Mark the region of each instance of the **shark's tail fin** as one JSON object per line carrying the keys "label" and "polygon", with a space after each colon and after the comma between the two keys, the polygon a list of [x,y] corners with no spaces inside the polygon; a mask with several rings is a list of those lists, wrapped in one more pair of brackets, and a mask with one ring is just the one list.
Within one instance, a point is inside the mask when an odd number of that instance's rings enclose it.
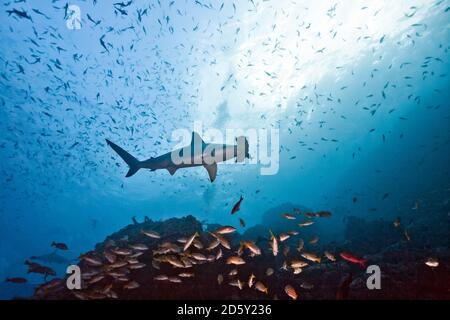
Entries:
{"label": "shark's tail fin", "polygon": [[107,139],[106,140],[106,141],[111,148],[127,163],[129,167],[129,170],[125,177],[130,177],[136,173],[140,168],[140,161],[138,160],[130,154],[117,145]]}

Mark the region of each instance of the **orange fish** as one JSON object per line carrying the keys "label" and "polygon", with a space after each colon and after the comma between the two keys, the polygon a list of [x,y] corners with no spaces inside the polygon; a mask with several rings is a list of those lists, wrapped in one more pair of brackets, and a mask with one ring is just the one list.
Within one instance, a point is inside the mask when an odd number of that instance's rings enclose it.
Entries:
{"label": "orange fish", "polygon": [[340,255],[343,259],[352,263],[358,264],[365,268],[365,263],[366,265],[367,260],[360,258],[359,258],[352,254],[348,252],[341,252]]}
{"label": "orange fish", "polygon": [[241,194],[239,201],[234,205],[232,209],[231,214],[235,214],[236,212],[240,210],[240,206],[242,201],[243,201],[243,198]]}
{"label": "orange fish", "polygon": [[295,220],[296,218],[296,217],[290,214],[286,213],[282,215],[284,216],[283,217],[289,220]]}
{"label": "orange fish", "polygon": [[294,300],[297,300],[298,296],[297,292],[296,291],[292,286],[288,284],[288,285],[285,286],[285,291],[288,296]]}
{"label": "orange fish", "polygon": [[244,261],[241,257],[237,256],[232,256],[228,258],[226,263],[228,264],[232,264],[237,265],[245,264],[245,259]]}
{"label": "orange fish", "polygon": [[224,226],[219,228],[213,233],[220,234],[225,234],[232,233],[237,230],[235,229],[237,228],[235,228],[231,226]]}

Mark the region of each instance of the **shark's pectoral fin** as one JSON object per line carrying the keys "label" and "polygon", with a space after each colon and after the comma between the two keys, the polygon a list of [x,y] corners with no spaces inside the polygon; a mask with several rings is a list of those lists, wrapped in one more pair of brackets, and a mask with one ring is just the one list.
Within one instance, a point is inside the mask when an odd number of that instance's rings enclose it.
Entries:
{"label": "shark's pectoral fin", "polygon": [[215,180],[217,173],[217,163],[212,163],[214,164],[207,165],[205,164],[204,166],[205,168],[208,172],[211,182],[212,182]]}
{"label": "shark's pectoral fin", "polygon": [[177,168],[175,167],[168,167],[167,170],[169,171],[170,175],[174,175],[177,170]]}

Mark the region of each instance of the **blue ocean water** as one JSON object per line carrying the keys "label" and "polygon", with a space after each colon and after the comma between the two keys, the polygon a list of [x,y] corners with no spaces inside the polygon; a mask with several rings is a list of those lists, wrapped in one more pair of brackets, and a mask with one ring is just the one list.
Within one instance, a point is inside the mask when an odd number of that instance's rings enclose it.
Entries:
{"label": "blue ocean water", "polygon": [[[3,1],[0,11],[0,182],[0,278],[26,275],[25,258],[52,253],[50,243],[57,240],[68,244],[71,250],[60,254],[70,260],[131,221],[132,216],[141,221],[146,215],[154,220],[192,215],[205,222],[237,225],[236,217],[229,214],[234,203],[244,195],[240,216],[249,227],[259,223],[264,212],[285,202],[317,210],[329,210],[334,214],[322,227],[322,239],[341,239],[344,217],[356,216],[368,219],[393,219],[415,204],[426,192],[449,189],[450,138],[449,79],[450,1],[246,1],[127,1],[115,3],[107,1]],[[104,141],[108,138],[141,160],[169,152],[177,145],[172,134],[180,129],[197,132],[208,142],[225,143],[203,132],[209,129],[267,130],[278,133],[279,151],[272,155],[279,165],[275,174],[263,175],[256,141],[251,146],[253,163],[220,163],[216,179],[212,184],[204,167],[181,169],[172,176],[167,170],[140,170],[134,177],[126,178],[127,166]],[[7,298],[30,291],[9,283],[0,293],[0,298]],[[42,282],[41,276],[27,275],[30,284]],[[56,267],[61,274],[65,267],[63,263]]]}

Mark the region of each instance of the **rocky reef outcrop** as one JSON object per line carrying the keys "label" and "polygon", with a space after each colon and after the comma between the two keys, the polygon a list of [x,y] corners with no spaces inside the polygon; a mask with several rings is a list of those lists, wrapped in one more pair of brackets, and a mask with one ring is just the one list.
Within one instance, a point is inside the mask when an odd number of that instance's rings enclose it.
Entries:
{"label": "rocky reef outcrop", "polygon": [[[294,274],[288,263],[302,256],[295,248],[299,240],[294,236],[280,243],[280,251],[275,257],[270,246],[267,225],[257,225],[243,234],[235,232],[225,235],[231,246],[230,251],[220,246],[212,250],[206,248],[214,239],[210,232],[204,230],[200,222],[191,215],[181,218],[174,218],[163,221],[149,221],[129,225],[108,237],[87,254],[100,260],[102,265],[93,266],[82,259],[79,264],[81,271],[94,274],[83,278],[83,290],[67,290],[65,279],[55,279],[36,288],[34,299],[215,299],[289,299],[284,290],[287,283],[296,288],[300,299],[334,299],[338,298],[355,299],[449,299],[449,247],[442,244],[442,237],[448,237],[448,231],[441,235],[440,246],[435,242],[426,244],[411,240],[407,241],[401,231],[389,221],[380,220],[368,221],[357,218],[348,218],[344,243],[308,245],[304,250],[317,252],[322,258],[321,263],[310,262],[300,273]],[[189,250],[201,253],[205,258],[189,268],[177,268],[167,263],[154,264],[155,252],[165,243],[184,246],[179,239],[185,239],[196,232],[200,235],[196,238],[201,245]],[[117,269],[125,272],[122,280],[108,273],[108,263],[102,256],[112,248],[127,248],[136,243],[142,244],[148,247],[136,258],[144,267],[137,269],[127,269],[127,265]],[[339,259],[338,253],[343,250],[362,254],[369,264],[377,264],[381,270],[381,290],[368,290],[366,283],[368,275],[362,266]],[[227,264],[228,257],[237,255],[241,241],[252,240],[261,250],[261,254],[252,257],[244,253],[245,264],[236,266]],[[249,278],[251,274],[267,288],[267,293],[248,287]],[[431,254],[440,261],[439,267],[431,268],[424,262]],[[420,239],[415,232],[426,232],[421,225],[410,225],[412,237]],[[151,238],[142,234],[141,230],[154,230],[161,238]],[[325,250],[335,253],[337,261],[329,261],[322,255]],[[160,274],[177,280],[173,282],[156,280]],[[279,233],[287,226],[274,226],[273,221],[271,227]],[[185,271],[193,274],[186,278],[178,276]],[[92,281],[96,275],[102,275],[100,280]],[[137,282],[137,287],[124,285]],[[219,249],[224,256],[217,259]],[[343,291],[344,295],[336,294]]]}

